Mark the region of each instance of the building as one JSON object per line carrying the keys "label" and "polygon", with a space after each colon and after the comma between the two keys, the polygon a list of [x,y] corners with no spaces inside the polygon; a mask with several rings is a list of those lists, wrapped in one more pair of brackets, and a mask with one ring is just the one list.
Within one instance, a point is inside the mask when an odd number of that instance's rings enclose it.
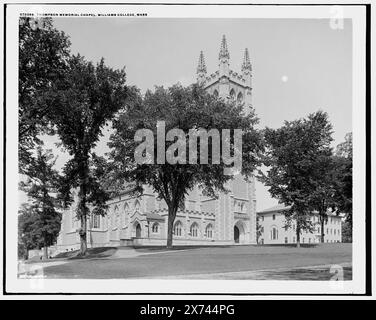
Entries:
{"label": "building", "polygon": [[[287,229],[285,227],[285,214],[284,212],[290,208],[283,205],[278,205],[268,209],[258,212],[257,217],[260,232],[258,242],[260,244],[281,244],[296,243],[296,226],[295,222],[292,222],[291,227]],[[325,234],[324,241],[327,243],[342,242],[342,217],[328,212],[328,219],[325,223],[324,230]],[[311,220],[315,227],[315,229],[313,233],[302,231],[300,238],[300,243],[320,243],[321,233],[321,227],[318,215],[313,213]]]}
{"label": "building", "polygon": [[[256,212],[255,181],[246,182],[241,176],[237,176],[227,186],[230,192],[226,194],[220,194],[217,199],[207,198],[202,195],[197,188],[186,197],[184,210],[178,210],[174,224],[174,244],[232,244],[236,243],[245,244],[256,244]],[[131,245],[165,245],[167,237],[167,222],[168,214],[167,207],[164,201],[160,201],[150,188],[146,187],[143,196],[138,198],[132,197],[126,191],[109,201],[109,208],[106,216],[91,216],[88,221],[88,247]],[[244,103],[246,110],[251,107],[251,89],[252,70],[248,50],[245,50],[243,62],[241,68],[242,73],[233,72],[230,68],[230,58],[225,36],[223,36],[220,47],[219,58],[219,70],[209,75],[207,73],[203,52],[200,52],[197,70],[197,81],[209,92],[225,99],[235,99],[240,103]],[[80,225],[75,216],[76,209],[74,205],[63,215],[61,230],[58,240],[60,251],[79,249],[79,235],[77,231]]]}

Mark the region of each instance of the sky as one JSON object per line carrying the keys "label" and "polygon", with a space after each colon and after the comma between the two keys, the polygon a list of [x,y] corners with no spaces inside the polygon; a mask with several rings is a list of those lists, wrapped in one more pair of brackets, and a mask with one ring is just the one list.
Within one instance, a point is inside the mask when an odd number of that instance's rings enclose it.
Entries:
{"label": "sky", "polygon": [[[204,52],[207,69],[209,74],[218,70],[218,56],[222,34],[226,35],[230,58],[230,68],[239,73],[245,48],[249,49],[253,72],[253,105],[260,120],[259,128],[269,127],[276,128],[282,126],[284,121],[301,118],[320,109],[326,111],[333,126],[333,146],[343,141],[346,133],[352,131],[352,29],[351,20],[345,20],[344,29],[331,29],[328,19],[173,19],[151,18],[55,18],[54,23],[55,27],[70,36],[72,53],[79,53],[91,61],[98,62],[103,56],[107,65],[114,68],[125,68],[127,75],[127,83],[139,87],[143,93],[157,85],[169,86],[178,82],[184,85],[188,85],[196,81],[196,69],[200,50]],[[271,198],[266,187],[256,181],[257,211],[262,210],[277,204],[277,200]],[[108,132],[98,145],[96,152],[102,153],[107,151]],[[61,153],[56,166],[61,167],[69,157]],[[46,146],[54,149],[55,138],[46,137]]]}

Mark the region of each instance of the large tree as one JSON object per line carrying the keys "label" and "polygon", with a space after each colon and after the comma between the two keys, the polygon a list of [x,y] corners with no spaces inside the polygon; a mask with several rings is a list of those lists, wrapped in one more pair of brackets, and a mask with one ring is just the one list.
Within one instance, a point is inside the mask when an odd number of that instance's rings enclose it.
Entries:
{"label": "large tree", "polygon": [[334,159],[336,170],[337,180],[336,178],[337,183],[335,195],[335,202],[337,211],[341,213],[345,213],[347,221],[352,225],[352,198],[353,180],[352,176],[353,158],[352,133],[347,133],[345,137],[345,141],[339,144],[336,149]]}
{"label": "large tree", "polygon": [[79,55],[72,56],[69,62],[69,68],[63,78],[58,82],[56,93],[52,100],[56,107],[54,114],[50,118],[63,146],[68,152],[71,158],[64,167],[64,177],[60,191],[65,204],[69,205],[72,201],[71,192],[74,188],[78,189],[77,219],[81,222],[81,227],[79,232],[81,245],[80,254],[85,256],[87,249],[87,220],[90,213],[89,204],[93,209],[93,214],[105,214],[108,196],[102,185],[100,180],[103,173],[104,160],[93,153],[94,148],[102,135],[102,129],[114,116],[119,110],[125,107],[127,99],[131,92],[126,85],[126,75],[124,69],[116,70],[106,66],[103,59],[98,64],[94,65]]}
{"label": "large tree", "polygon": [[264,163],[268,168],[266,173],[260,171],[259,178],[269,189],[271,195],[290,208],[286,213],[287,227],[291,224],[292,219],[296,221],[296,228],[297,246],[300,246],[300,234],[303,230],[311,232],[314,227],[311,221],[311,213],[315,209],[310,198],[317,189],[316,181],[317,173],[313,168],[317,166],[319,158],[321,162],[330,153],[331,131],[331,125],[325,112],[320,111],[310,114],[307,118],[291,121],[285,121],[284,125],[278,129],[266,128],[264,134],[266,149],[264,157]]}
{"label": "large tree", "polygon": [[50,18],[43,18],[39,19],[29,18],[20,18],[19,33],[19,104],[18,108],[19,116],[19,171],[24,174],[28,166],[32,160],[33,152],[36,145],[41,145],[42,141],[38,137],[38,135],[49,131],[50,127],[47,115],[54,112],[55,108],[54,104],[49,103],[50,99],[48,98],[53,92],[55,82],[60,79],[64,74],[66,69],[70,43],[68,37],[62,32],[55,29]]}
{"label": "large tree", "polygon": [[[253,127],[258,121],[253,111],[245,116],[242,106],[227,102],[210,95],[201,87],[197,85],[186,87],[175,85],[167,89],[158,86],[154,92],[148,91],[143,98],[139,96],[135,101],[113,124],[115,131],[109,144],[111,148],[110,156],[113,168],[113,179],[117,181],[133,183],[135,195],[141,195],[145,185],[151,186],[158,196],[166,202],[168,209],[167,248],[172,247],[173,239],[173,225],[178,209],[183,207],[186,195],[197,185],[205,195],[216,197],[219,191],[227,192],[226,183],[234,177],[223,170],[231,166],[224,158],[224,151],[227,142],[233,156],[235,150],[239,151],[242,166],[238,169],[246,178],[251,176],[258,163],[257,153],[262,149],[261,134]],[[215,139],[196,139],[200,128],[210,135],[210,129],[217,129],[222,138],[219,144],[215,145]],[[229,135],[227,141],[222,129],[241,129],[242,145],[237,145]],[[137,159],[137,150],[143,137],[147,139],[142,143],[149,143],[142,152],[145,161],[141,164]],[[147,129],[149,133],[142,137],[137,135],[140,129]],[[192,145],[189,139],[193,134],[194,138]],[[166,158],[173,161],[160,161]],[[188,161],[194,157],[197,161]]]}
{"label": "large tree", "polygon": [[19,234],[21,237],[18,242],[25,245],[26,250],[44,247],[44,257],[48,259],[48,247],[55,243],[60,230],[61,218],[61,214],[59,211],[59,202],[56,196],[58,184],[60,177],[57,171],[53,168],[56,160],[50,150],[45,151],[38,146],[35,159],[29,165],[26,173],[28,177],[27,181],[20,182],[20,188],[25,191],[32,203],[24,205],[20,211],[19,220]]}

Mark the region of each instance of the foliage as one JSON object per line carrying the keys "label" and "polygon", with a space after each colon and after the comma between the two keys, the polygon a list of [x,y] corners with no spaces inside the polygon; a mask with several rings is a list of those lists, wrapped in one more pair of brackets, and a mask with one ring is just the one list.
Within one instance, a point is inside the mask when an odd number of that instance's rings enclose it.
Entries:
{"label": "foliage", "polygon": [[51,103],[49,97],[53,92],[55,82],[60,79],[64,75],[67,65],[66,61],[69,56],[69,49],[70,43],[68,37],[62,32],[55,29],[50,18],[35,19],[31,18],[20,18],[19,33],[19,125],[19,169],[21,173],[24,173],[31,161],[33,151],[36,145],[41,145],[42,141],[38,137],[39,134],[47,132],[51,129],[47,117],[48,113],[53,113],[55,109],[55,105]]}
{"label": "foliage", "polygon": [[38,146],[36,157],[29,166],[27,172],[28,180],[20,182],[20,188],[25,191],[31,202],[30,204],[25,204],[20,211],[19,220],[19,243],[24,245],[25,250],[51,246],[55,243],[60,230],[61,218],[61,213],[56,210],[59,206],[56,197],[57,182],[59,181],[59,175],[57,171],[53,169],[56,160],[50,150],[44,151]]}
{"label": "foliage", "polygon": [[[180,162],[173,164],[167,163],[157,164],[157,147],[162,147],[163,152],[169,149],[175,141],[165,141],[165,147],[157,145],[157,121],[165,121],[165,132],[175,128],[183,130],[183,141],[189,146],[188,138],[190,129],[201,128],[206,130],[215,129],[239,129],[243,129],[242,144],[242,164],[241,173],[246,177],[250,177],[258,162],[257,154],[262,148],[261,135],[254,127],[258,120],[252,110],[247,116],[242,113],[242,105],[229,104],[206,93],[202,87],[195,85],[184,87],[180,85],[175,85],[169,88],[157,87],[154,92],[148,91],[143,99],[140,94],[123,114],[113,122],[115,133],[111,136],[109,145],[112,149],[110,153],[113,169],[113,181],[134,183],[134,192],[138,195],[142,194],[144,184],[151,186],[158,196],[166,202],[169,211],[168,220],[168,235],[167,246],[172,247],[172,232],[173,224],[178,208],[183,206],[185,197],[195,186],[199,186],[205,195],[212,197],[216,197],[218,191],[226,191],[225,184],[234,177],[224,174],[225,165],[222,158],[219,164],[212,164],[212,139],[208,140],[208,160],[207,165],[198,160],[196,164],[184,164]],[[154,135],[154,155],[150,155],[153,164],[149,163],[139,164],[135,161],[134,153],[138,143],[133,139],[138,129],[150,129]],[[196,159],[200,159],[199,146]],[[230,148],[234,149],[233,142]]]}
{"label": "foliage", "polygon": [[[320,111],[310,114],[306,119],[302,119],[291,121],[285,121],[284,125],[278,129],[266,128],[264,134],[266,149],[263,160],[268,169],[266,174],[260,171],[259,178],[269,189],[271,196],[277,198],[280,203],[291,207],[286,213],[286,218],[287,226],[291,225],[291,219],[296,220],[296,227],[297,243],[299,246],[300,234],[303,230],[312,232],[314,227],[310,221],[311,213],[314,209],[313,203],[310,199],[316,191],[320,193],[323,190],[317,190],[317,183],[318,173],[317,169],[321,167],[331,153],[330,147],[331,137],[331,125],[325,112]],[[314,195],[320,197],[319,193]]]}
{"label": "foliage", "polygon": [[69,58],[69,67],[64,78],[57,83],[56,95],[51,99],[56,106],[56,110],[50,119],[64,147],[72,158],[66,164],[63,170],[64,176],[60,187],[61,198],[66,206],[73,202],[71,190],[78,187],[79,201],[77,207],[77,217],[81,222],[81,227],[83,231],[81,235],[81,254],[85,254],[87,247],[86,242],[87,218],[90,213],[88,205],[93,205],[93,214],[105,214],[108,195],[102,186],[101,181],[105,171],[105,160],[92,152],[102,134],[102,130],[106,123],[111,120],[118,111],[124,107],[130,91],[125,85],[126,77],[124,69],[116,70],[106,66],[103,59],[96,65],[86,61],[82,56],[78,55]]}

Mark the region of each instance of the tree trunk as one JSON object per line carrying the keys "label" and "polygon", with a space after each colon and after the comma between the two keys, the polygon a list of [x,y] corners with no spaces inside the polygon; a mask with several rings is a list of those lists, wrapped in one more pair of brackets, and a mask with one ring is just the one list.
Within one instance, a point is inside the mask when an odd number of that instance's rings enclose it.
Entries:
{"label": "tree trunk", "polygon": [[48,247],[46,243],[44,245],[43,257],[44,259],[48,259]]}
{"label": "tree trunk", "polygon": [[169,212],[168,217],[168,221],[167,240],[167,248],[170,249],[172,248],[173,244],[173,228],[174,222],[176,215],[177,209],[174,208],[169,206],[168,210]]}
{"label": "tree trunk", "polygon": [[82,230],[80,236],[80,255],[86,255],[87,251],[87,222],[86,215],[82,215],[81,218],[81,228]]}
{"label": "tree trunk", "polygon": [[324,225],[324,217],[322,216],[320,217],[321,227],[321,240],[320,238],[321,243],[324,243],[325,238]]}
{"label": "tree trunk", "polygon": [[296,247],[299,248],[300,248],[300,226],[299,228],[297,223],[296,232],[296,236],[297,240]]}

